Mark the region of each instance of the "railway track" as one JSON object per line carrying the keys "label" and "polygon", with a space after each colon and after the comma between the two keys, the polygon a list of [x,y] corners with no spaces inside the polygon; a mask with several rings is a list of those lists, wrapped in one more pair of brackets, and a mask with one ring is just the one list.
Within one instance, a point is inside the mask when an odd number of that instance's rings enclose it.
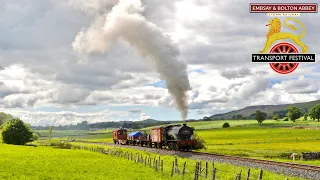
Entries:
{"label": "railway track", "polygon": [[252,158],[248,158],[236,156],[232,156],[226,155],[209,153],[195,152],[187,152],[185,153],[189,153],[193,155],[210,156],[212,156],[226,159],[239,161],[244,161],[254,163],[262,164],[266,165],[279,166],[296,169],[310,171],[319,172],[320,174],[320,166],[316,166],[310,165],[293,163],[285,162],[281,162],[269,160],[256,159]]}
{"label": "railway track", "polygon": [[174,154],[178,153],[182,155],[189,156],[197,156],[202,157],[215,158],[233,161],[239,161],[253,163],[258,164],[262,164],[266,166],[275,166],[289,168],[293,170],[299,170],[317,173],[320,175],[320,166],[316,166],[303,164],[292,163],[286,162],[281,162],[269,160],[264,160],[260,159],[250,158],[235,156],[219,154],[211,153],[197,152],[193,152],[187,151],[189,152],[181,151],[175,151],[167,149],[159,149],[147,147],[136,146],[116,145],[111,143],[93,142],[88,142],[90,143],[117,146],[115,147],[133,148],[138,149],[142,148],[145,149],[161,151],[165,151]]}

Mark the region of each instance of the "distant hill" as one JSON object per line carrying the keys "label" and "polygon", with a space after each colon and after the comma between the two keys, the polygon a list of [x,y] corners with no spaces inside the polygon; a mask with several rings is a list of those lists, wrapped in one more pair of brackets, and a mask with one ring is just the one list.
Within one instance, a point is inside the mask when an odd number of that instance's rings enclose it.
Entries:
{"label": "distant hill", "polygon": [[241,115],[244,117],[248,117],[252,114],[256,112],[256,110],[260,110],[267,113],[269,117],[273,115],[274,112],[285,111],[288,106],[297,106],[297,107],[302,109],[302,112],[306,112],[308,111],[317,104],[320,104],[320,100],[315,100],[317,101],[313,101],[301,103],[286,104],[278,105],[265,105],[249,106],[242,109],[229,112],[210,116],[210,119],[218,120],[227,119],[233,119],[233,116],[236,115]]}
{"label": "distant hill", "polygon": [[144,123],[149,124],[150,122],[150,124],[154,123],[158,123],[158,121],[153,119],[145,119],[147,120],[138,121],[143,124]]}

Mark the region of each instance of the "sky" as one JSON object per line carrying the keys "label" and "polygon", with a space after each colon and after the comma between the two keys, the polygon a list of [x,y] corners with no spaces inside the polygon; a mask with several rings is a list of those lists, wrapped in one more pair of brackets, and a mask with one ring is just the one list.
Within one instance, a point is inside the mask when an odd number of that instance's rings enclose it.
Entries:
{"label": "sky", "polygon": [[[151,57],[134,48],[140,46],[141,42],[133,42],[135,37],[143,37],[151,43],[160,41],[158,36],[149,35],[134,28],[126,28],[130,42],[126,42],[125,38],[114,39],[103,33],[111,28],[110,24],[119,22],[113,22],[107,17],[120,2],[116,0],[30,0],[0,0],[0,111],[9,113],[32,125],[56,125],[75,124],[85,120],[90,123],[108,121],[119,121],[126,120],[139,121],[150,118],[161,120],[182,120],[181,114],[177,107],[173,97],[168,91],[166,79],[160,73]],[[168,53],[173,54],[169,62],[178,62],[183,66],[171,75],[181,77],[178,73],[185,71],[191,88],[186,92],[188,111],[188,119],[197,119],[253,105],[297,103],[320,99],[320,63],[306,64],[300,63],[297,69],[292,73],[285,75],[274,72],[267,63],[263,64],[251,63],[251,53],[258,53],[264,46],[268,29],[266,25],[271,18],[262,13],[249,13],[249,2],[245,0],[160,0],[132,0],[132,9],[127,10],[129,14],[137,8],[140,20],[154,28],[164,38],[162,44],[171,46],[165,50],[160,49],[165,61]],[[320,54],[319,31],[320,27],[319,14],[302,14],[297,18],[304,23],[308,34],[301,39],[309,48],[309,53]],[[82,39],[82,45],[75,49],[75,42],[79,42],[78,36],[83,35],[86,39]],[[79,56],[79,48],[86,55],[83,61]],[[138,7],[134,3],[141,4],[143,8]],[[250,1],[253,3],[265,1]],[[319,2],[313,0],[307,2]]]}

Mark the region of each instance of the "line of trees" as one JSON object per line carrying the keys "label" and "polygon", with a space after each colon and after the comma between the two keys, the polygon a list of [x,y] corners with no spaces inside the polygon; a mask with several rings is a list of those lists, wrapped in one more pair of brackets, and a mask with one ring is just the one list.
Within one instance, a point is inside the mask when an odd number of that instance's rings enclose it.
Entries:
{"label": "line of trees", "polygon": [[[169,121],[156,121],[154,120],[150,121],[146,120],[148,121],[132,121],[110,122],[106,122],[94,123],[90,124],[86,121],[82,121],[81,123],[77,123],[76,125],[67,125],[61,126],[63,125],[55,126],[54,129],[57,130],[80,130],[99,129],[118,128],[138,129],[141,128],[147,127],[161,125],[166,124],[170,124],[173,122]],[[46,130],[50,129],[51,126],[47,125],[48,126],[31,126],[32,129],[37,130]]]}
{"label": "line of trees", "polygon": [[[320,122],[320,104],[318,104],[311,108],[309,112],[308,111],[306,108],[302,109],[295,106],[288,106],[286,110],[282,110],[277,112],[274,112],[273,115],[272,119],[275,120],[277,120],[281,118],[284,118],[284,120],[290,120],[294,122],[298,119],[302,117],[304,121],[307,121],[309,116],[313,121],[318,120],[316,121]],[[249,116],[254,117],[258,122],[260,125],[267,117],[267,113],[257,110],[257,111]],[[302,113],[305,112],[304,114]],[[285,112],[285,116],[284,114]]]}

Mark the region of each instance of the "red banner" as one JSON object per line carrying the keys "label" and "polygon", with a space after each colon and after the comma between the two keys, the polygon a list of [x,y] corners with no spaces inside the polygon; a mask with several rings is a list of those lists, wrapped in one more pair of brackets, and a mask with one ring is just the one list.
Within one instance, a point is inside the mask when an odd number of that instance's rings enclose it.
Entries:
{"label": "red banner", "polygon": [[273,4],[269,3],[250,3],[250,13],[276,13],[274,12],[281,13],[317,13],[318,11],[318,4],[316,3],[309,3],[285,4],[277,3]]}

